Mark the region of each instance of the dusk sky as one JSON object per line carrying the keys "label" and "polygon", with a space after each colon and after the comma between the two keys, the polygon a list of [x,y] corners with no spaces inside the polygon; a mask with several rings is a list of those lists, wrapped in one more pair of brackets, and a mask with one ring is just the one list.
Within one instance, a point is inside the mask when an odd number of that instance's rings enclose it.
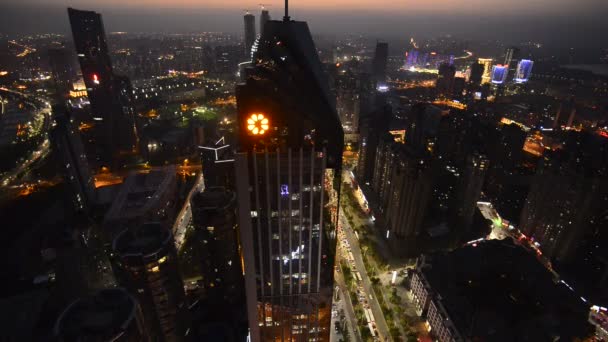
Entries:
{"label": "dusk sky", "polygon": [[[608,30],[608,0],[433,0],[425,1],[403,0],[313,0],[301,1],[291,0],[290,13],[294,19],[308,21],[314,33],[327,33],[344,32],[376,34],[384,36],[419,35],[431,36],[448,33],[465,36],[472,39],[504,39],[516,41],[537,40],[541,41],[604,46],[606,42],[587,34],[591,31]],[[247,8],[255,14],[259,13],[259,1],[229,0],[128,0],[3,0],[0,6],[0,32],[14,33],[23,32],[68,32],[68,24],[65,9],[68,6],[102,12],[108,31],[166,32],[186,32],[209,31],[240,32],[242,28],[242,15]],[[267,1],[273,18],[282,17],[283,1]],[[478,30],[483,24],[484,30]]]}

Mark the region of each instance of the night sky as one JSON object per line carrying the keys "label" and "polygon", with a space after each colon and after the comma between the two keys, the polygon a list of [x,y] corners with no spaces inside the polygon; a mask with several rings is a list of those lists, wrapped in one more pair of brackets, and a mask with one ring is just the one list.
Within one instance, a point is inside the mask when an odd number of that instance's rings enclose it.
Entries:
{"label": "night sky", "polygon": [[[503,39],[522,42],[529,40],[553,43],[603,46],[608,44],[605,40],[597,39],[608,31],[608,0],[431,0],[427,1],[401,0],[298,0],[292,0],[290,4],[290,14],[295,19],[308,21],[315,33],[341,33],[348,32],[395,37],[402,35],[432,36],[449,33],[472,39]],[[259,12],[259,1],[227,0],[180,0],[176,1],[160,0],[3,0],[0,6],[0,33],[68,32],[66,6],[95,10],[103,13],[107,31],[156,32],[190,32],[211,31],[240,32],[242,28],[242,15],[247,8],[255,14]],[[266,1],[274,19],[282,17],[283,1]]]}

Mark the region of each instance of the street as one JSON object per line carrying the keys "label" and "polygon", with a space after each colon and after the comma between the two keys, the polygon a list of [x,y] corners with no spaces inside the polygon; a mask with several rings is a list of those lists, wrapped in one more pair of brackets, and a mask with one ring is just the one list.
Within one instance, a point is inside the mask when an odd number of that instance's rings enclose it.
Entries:
{"label": "street", "polygon": [[[380,306],[373,290],[371,282],[364,264],[358,240],[344,215],[341,209],[339,221],[340,226],[339,233],[339,245],[344,256],[345,253],[349,255],[347,259],[349,264],[355,277],[360,293],[358,297],[364,309],[370,309],[372,314],[371,321],[371,325],[375,331],[370,331],[373,337],[376,331],[379,341],[392,341],[388,327]],[[369,322],[360,322],[360,326]],[[368,321],[370,318],[366,316]]]}

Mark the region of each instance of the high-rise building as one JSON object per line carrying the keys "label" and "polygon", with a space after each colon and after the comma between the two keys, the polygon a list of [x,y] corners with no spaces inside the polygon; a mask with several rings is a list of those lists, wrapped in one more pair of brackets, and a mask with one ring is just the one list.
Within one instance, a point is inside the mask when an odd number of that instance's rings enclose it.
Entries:
{"label": "high-rise building", "polygon": [[291,21],[286,13],[284,21],[268,21],[246,82],[237,86],[236,94],[240,132],[240,144],[235,163],[241,240],[244,260],[248,318],[252,341],[329,341],[333,285],[333,269],[336,242],[334,238],[338,206],[337,191],[341,170],[341,158],[343,147],[343,132],[329,93],[329,87],[307,24],[303,22]]}
{"label": "high-rise building", "polygon": [[387,74],[388,52],[388,43],[384,42],[377,42],[374,57],[372,61],[372,76],[377,86],[385,85],[386,81]]}
{"label": "high-rise building", "polygon": [[244,341],[248,331],[242,262],[236,211],[236,193],[220,187],[207,187],[204,191],[196,194],[191,198],[193,234],[191,238],[197,242],[196,260],[193,261],[200,264],[204,294],[201,300],[201,320],[207,323],[216,322],[228,328],[226,334],[232,335],[231,341]]}
{"label": "high-rise building", "polygon": [[113,157],[122,150],[132,151],[134,139],[132,127],[132,123],[128,120],[129,116],[123,112],[120,90],[117,88],[105,35],[101,14],[91,11],[85,11],[68,8],[68,12],[75,46],[90,104],[93,118],[97,152],[96,161],[107,166],[114,162]]}
{"label": "high-rise building", "polygon": [[473,85],[479,86],[481,84],[483,75],[485,70],[484,71],[485,67],[482,63],[474,62],[476,63],[471,64],[470,71],[469,83]]}
{"label": "high-rise building", "polygon": [[396,153],[396,158],[389,182],[389,197],[386,206],[387,231],[386,236],[391,242],[400,239],[415,239],[423,230],[423,222],[427,215],[433,189],[430,158],[426,150],[412,148],[408,146],[400,146]]}
{"label": "high-rise building", "polygon": [[478,58],[478,63],[483,65],[484,69],[482,76],[482,84],[490,83],[492,76],[492,67],[493,59],[489,58]]}
{"label": "high-rise building", "polygon": [[477,207],[477,201],[479,200],[487,171],[489,167],[489,161],[484,154],[475,153],[468,156],[464,169],[463,178],[457,183],[456,191],[455,202],[451,204],[455,206],[453,211],[455,215],[455,219],[460,228],[464,233],[468,233],[473,221],[474,214]]}
{"label": "high-rise building", "polygon": [[177,256],[171,232],[158,223],[148,223],[140,226],[126,229],[115,238],[112,244],[111,260],[113,269],[119,284],[127,289],[130,294],[137,298],[141,306],[149,335],[153,340],[162,341],[184,341],[188,327],[187,314],[187,307],[182,280],[179,273]]}
{"label": "high-rise building", "polygon": [[69,92],[72,87],[72,82],[76,75],[72,63],[71,55],[66,48],[53,48],[48,50],[49,65],[51,70],[51,75],[56,94],[60,98],[65,99],[69,96]]}
{"label": "high-rise building", "polygon": [[271,18],[269,12],[266,8],[262,7],[262,9],[260,17],[260,22],[259,26],[260,26],[259,34],[262,35],[264,31],[264,27],[267,21],[268,22]]}
{"label": "high-rise building", "polygon": [[175,205],[177,201],[177,181],[175,165],[162,168],[156,168],[142,172],[132,171],[125,179],[114,199],[104,218],[104,227],[103,232],[106,236],[106,240],[112,241],[117,233],[121,232],[124,227],[138,226],[145,222],[152,221],[162,223],[167,229],[173,225],[177,209]]}
{"label": "high-rise building", "polygon": [[374,176],[377,151],[380,139],[383,135],[387,133],[392,116],[392,111],[390,105],[385,104],[376,110],[372,111],[370,115],[363,117],[361,125],[359,147],[359,156],[356,169],[357,179],[360,184],[366,184],[371,183]]}
{"label": "high-rise building", "polygon": [[357,132],[360,110],[360,101],[359,80],[357,75],[350,71],[345,71],[347,72],[338,74],[335,78],[336,110],[340,118],[342,126],[345,132],[350,133]]}
{"label": "high-rise building", "polygon": [[[597,137],[587,133],[570,132],[562,150],[554,151],[544,157],[533,181],[521,215],[520,228],[539,244],[544,255],[562,263],[571,262],[578,247],[585,236],[589,235],[601,220],[605,212],[605,206],[608,201],[608,184],[605,179],[608,172],[607,154],[608,156],[608,147],[601,137]],[[594,241],[599,244],[600,240]]]}
{"label": "high-rise building", "polygon": [[521,52],[519,48],[515,47],[506,48],[504,65],[507,67],[507,79],[510,83],[515,77],[516,71],[518,66]]}
{"label": "high-rise building", "polygon": [[454,90],[454,86],[456,70],[454,66],[447,63],[442,63],[439,67],[438,77],[436,81],[436,89],[438,94],[448,97],[451,96]]}
{"label": "high-rise building", "polygon": [[60,315],[54,327],[53,334],[56,339],[61,342],[76,341],[101,341],[134,342],[147,341],[149,337],[148,332],[148,322],[144,320],[141,309],[136,299],[126,291],[120,288],[101,290],[91,296],[79,299],[70,304]]}
{"label": "high-rise building", "polygon": [[244,16],[244,33],[245,53],[248,60],[249,60],[251,56],[252,48],[256,39],[256,33],[255,16],[248,12]]}
{"label": "high-rise building", "polygon": [[531,73],[533,65],[533,61],[527,59],[523,59],[518,62],[516,71],[514,77],[515,82],[518,83],[524,83],[528,81],[531,75]]}
{"label": "high-rise building", "polygon": [[95,201],[95,190],[87,159],[84,150],[79,132],[73,127],[67,109],[63,103],[53,105],[53,114],[55,119],[56,125],[50,132],[50,139],[53,149],[58,155],[64,174],[64,179],[71,191],[69,197],[77,211],[88,212],[91,208]]}
{"label": "high-rise building", "polygon": [[508,66],[506,65],[502,65],[498,64],[493,66],[492,65],[491,82],[492,84],[499,85],[503,84],[506,82],[508,74]]}

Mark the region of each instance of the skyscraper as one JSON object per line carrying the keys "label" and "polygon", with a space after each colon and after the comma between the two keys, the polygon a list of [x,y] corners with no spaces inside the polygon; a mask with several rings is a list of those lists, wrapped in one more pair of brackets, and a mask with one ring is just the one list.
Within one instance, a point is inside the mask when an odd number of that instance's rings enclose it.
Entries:
{"label": "skyscraper", "polygon": [[48,50],[49,64],[51,70],[51,74],[55,90],[57,96],[63,99],[67,98],[72,86],[72,81],[76,75],[72,63],[71,56],[66,48],[53,48]]}
{"label": "skyscraper", "polygon": [[493,84],[500,85],[505,83],[507,79],[508,73],[508,67],[507,65],[503,65],[497,64],[492,67],[491,79],[491,83]]}
{"label": "skyscraper", "polygon": [[140,306],[135,298],[122,288],[102,290],[91,296],[79,299],[68,306],[59,317],[54,327],[53,335],[56,339],[63,342],[74,341],[105,341],[128,342],[148,341],[147,324],[144,320]]}
{"label": "skyscraper", "polygon": [[448,97],[452,95],[454,88],[455,76],[456,70],[454,66],[447,63],[442,63],[439,67],[438,77],[436,81],[436,89],[438,94]]}
{"label": "skyscraper", "polygon": [[255,16],[248,12],[244,16],[244,33],[245,53],[248,60],[251,56],[251,51],[253,46],[256,39]]}
{"label": "skyscraper", "polygon": [[264,7],[262,7],[262,9],[260,17],[260,28],[259,32],[261,36],[262,35],[264,31],[264,27],[266,23],[267,22],[271,19],[270,16],[269,11]]}
{"label": "skyscraper", "polygon": [[530,77],[533,65],[533,61],[525,59],[523,59],[519,61],[514,77],[515,82],[520,83],[524,83],[528,81]]}
{"label": "skyscraper", "polygon": [[329,95],[328,85],[308,27],[305,22],[290,21],[287,12],[283,21],[268,21],[250,72],[246,82],[238,86],[236,91],[240,134],[240,144],[235,163],[241,240],[243,250],[248,314],[252,341],[305,340],[329,341],[335,247],[334,232],[337,219],[337,189],[339,182],[343,144],[343,131]]}
{"label": "skyscraper", "polygon": [[516,47],[511,47],[506,49],[504,65],[508,68],[506,81],[511,82],[516,76],[516,71],[519,63],[520,55],[520,49]]}
{"label": "skyscraper", "polygon": [[469,83],[473,85],[479,86],[481,84],[483,75],[484,73],[485,66],[482,64],[477,62],[473,62],[475,63],[471,64],[470,71]]}
{"label": "skyscraper", "polygon": [[489,83],[490,83],[491,79],[492,71],[492,67],[493,59],[487,58],[478,58],[478,63],[483,65],[484,69],[482,77],[482,84]]}
{"label": "skyscraper", "polygon": [[141,226],[125,230],[116,237],[112,244],[112,252],[111,256],[112,266],[119,284],[127,289],[140,303],[149,334],[153,340],[162,341],[183,341],[187,328],[187,308],[182,280],[179,274],[177,257],[171,232],[160,224],[154,223],[148,223]]}
{"label": "skyscraper", "polygon": [[59,157],[60,163],[64,173],[64,178],[66,182],[71,190],[69,197],[77,211],[89,212],[95,200],[95,191],[92,177],[79,133],[75,130],[70,121],[69,114],[64,104],[60,103],[53,106],[53,114],[55,119],[56,125],[50,132],[50,141],[55,152]]}
{"label": "skyscraper", "polygon": [[387,73],[388,51],[388,43],[384,42],[377,42],[374,57],[372,61],[372,76],[375,82],[376,82],[376,86],[380,85],[384,85],[386,82]]}
{"label": "skyscraper", "polygon": [[191,198],[192,212],[192,223],[194,230],[192,237],[197,244],[195,253],[199,259],[194,262],[201,266],[201,273],[204,290],[204,295],[201,299],[201,320],[207,323],[216,322],[221,323],[232,337],[234,341],[244,341],[247,331],[247,326],[244,282],[242,268],[236,211],[236,193],[220,187],[207,187],[204,191],[196,194]]}
{"label": "skyscraper", "polygon": [[106,166],[113,162],[113,157],[121,150],[133,150],[134,135],[128,116],[123,111],[120,92],[116,85],[109,53],[102,19],[100,14],[92,11],[85,11],[68,8],[68,12],[75,46],[92,111],[97,149],[96,161]]}

